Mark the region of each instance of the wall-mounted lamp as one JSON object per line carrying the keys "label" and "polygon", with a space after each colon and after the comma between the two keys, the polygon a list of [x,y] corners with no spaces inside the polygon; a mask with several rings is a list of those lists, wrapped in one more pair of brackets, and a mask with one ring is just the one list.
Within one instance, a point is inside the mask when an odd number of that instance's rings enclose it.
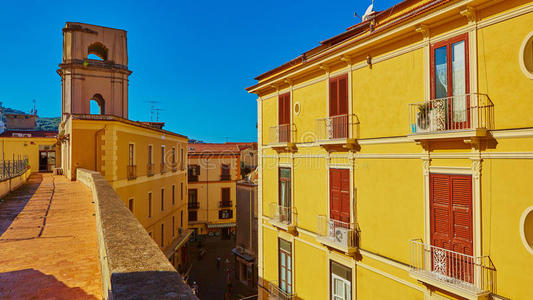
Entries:
{"label": "wall-mounted lamp", "polygon": [[371,69],[372,67],[372,58],[369,54],[366,59],[367,64]]}

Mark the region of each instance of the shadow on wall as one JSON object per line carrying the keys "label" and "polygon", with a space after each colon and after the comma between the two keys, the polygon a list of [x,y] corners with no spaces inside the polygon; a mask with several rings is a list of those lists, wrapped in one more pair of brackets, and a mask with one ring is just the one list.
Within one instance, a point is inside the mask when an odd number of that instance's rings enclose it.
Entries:
{"label": "shadow on wall", "polygon": [[33,195],[36,191],[40,185],[42,181],[42,174],[33,174],[28,180],[26,184],[23,185],[16,190],[8,194],[7,196],[0,200],[0,237],[10,227],[13,221],[25,207],[28,201]]}
{"label": "shadow on wall", "polygon": [[0,299],[66,299],[80,299],[97,300],[97,298],[92,295],[87,294],[84,290],[78,287],[70,288],[62,282],[57,280],[54,276],[44,274],[37,270],[33,269],[25,269],[10,272],[0,273]]}
{"label": "shadow on wall", "polygon": [[[112,295],[108,294],[108,299],[111,299],[111,295],[115,299],[130,299],[133,294],[135,299],[152,299],[153,295],[155,290],[158,296],[164,299],[198,299],[195,297],[190,297],[187,293],[179,294],[178,295],[175,283],[183,281],[177,272],[163,271],[139,271],[141,272],[117,273],[113,273],[111,276],[111,282],[113,289]],[[153,288],[157,286],[157,290]]]}

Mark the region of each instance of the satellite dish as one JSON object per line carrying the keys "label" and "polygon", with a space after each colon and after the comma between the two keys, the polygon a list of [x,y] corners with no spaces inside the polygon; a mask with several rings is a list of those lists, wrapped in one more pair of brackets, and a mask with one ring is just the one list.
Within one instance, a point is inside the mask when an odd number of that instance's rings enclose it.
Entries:
{"label": "satellite dish", "polygon": [[373,0],[372,1],[372,2],[368,8],[366,10],[362,18],[363,22],[364,21],[368,20],[370,16],[374,13],[373,6]]}

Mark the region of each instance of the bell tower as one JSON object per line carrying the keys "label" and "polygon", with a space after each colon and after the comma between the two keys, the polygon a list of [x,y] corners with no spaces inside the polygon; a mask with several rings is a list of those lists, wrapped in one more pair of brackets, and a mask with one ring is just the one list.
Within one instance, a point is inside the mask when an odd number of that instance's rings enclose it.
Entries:
{"label": "bell tower", "polygon": [[127,39],[127,31],[82,23],[67,22],[63,30],[63,57],[58,72],[62,80],[62,113],[63,119],[72,114],[91,114],[90,102],[95,101],[99,108],[102,115],[112,115],[128,119],[128,77],[132,73],[128,68]]}

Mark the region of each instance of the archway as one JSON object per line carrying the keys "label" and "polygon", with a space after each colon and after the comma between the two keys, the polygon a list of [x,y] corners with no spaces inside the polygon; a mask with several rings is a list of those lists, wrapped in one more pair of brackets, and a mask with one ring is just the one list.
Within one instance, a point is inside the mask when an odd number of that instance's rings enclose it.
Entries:
{"label": "archway", "polygon": [[95,94],[90,100],[90,114],[97,114],[104,115],[105,113],[105,101],[103,97],[99,94]]}
{"label": "archway", "polygon": [[106,61],[108,57],[108,49],[101,43],[97,42],[92,44],[88,47],[88,58],[91,59],[97,59],[99,58],[101,60]]}

